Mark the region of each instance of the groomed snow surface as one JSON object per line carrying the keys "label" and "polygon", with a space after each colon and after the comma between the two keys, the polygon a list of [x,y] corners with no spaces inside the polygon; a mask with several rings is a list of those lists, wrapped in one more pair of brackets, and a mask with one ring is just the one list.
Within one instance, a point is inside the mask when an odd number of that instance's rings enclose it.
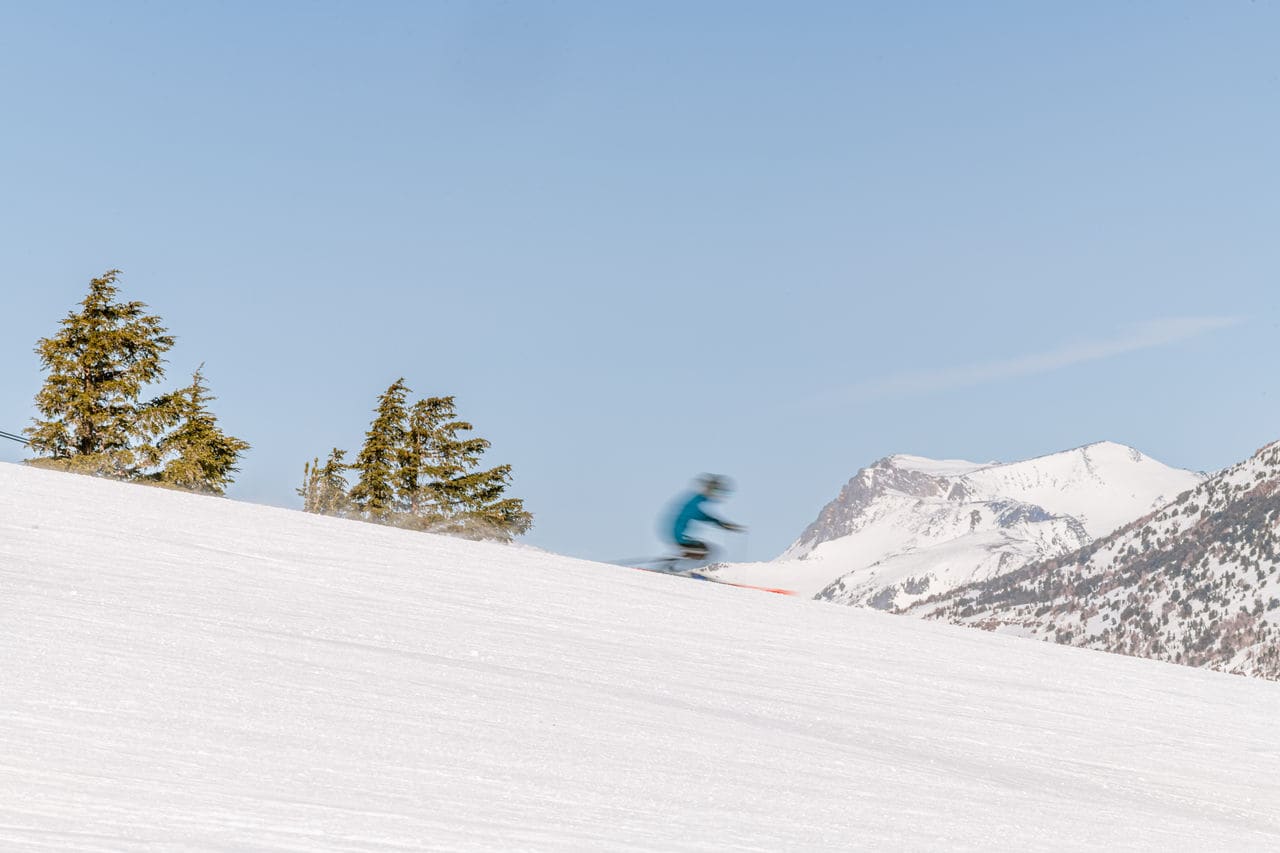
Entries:
{"label": "groomed snow surface", "polygon": [[0,850],[396,851],[426,849],[640,850],[1001,849],[1280,850],[1280,685],[580,561],[523,548],[470,543],[261,507],[0,464]]}

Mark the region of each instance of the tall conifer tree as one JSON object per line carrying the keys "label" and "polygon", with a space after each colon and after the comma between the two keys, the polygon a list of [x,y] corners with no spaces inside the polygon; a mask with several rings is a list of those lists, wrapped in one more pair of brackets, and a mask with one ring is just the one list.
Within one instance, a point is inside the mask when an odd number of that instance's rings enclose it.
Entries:
{"label": "tall conifer tree", "polygon": [[79,311],[70,312],[60,323],[61,329],[52,337],[40,339],[35,349],[48,375],[34,402],[40,414],[25,431],[35,452],[50,456],[54,466],[124,478],[137,477],[147,457],[154,454],[154,441],[164,416],[160,401],[142,402],[140,396],[145,387],[163,376],[163,356],[175,343],[157,316],[146,313],[144,302],[117,302],[119,270],[111,270],[92,280]]}
{"label": "tall conifer tree", "polygon": [[213,413],[208,410],[208,403],[216,398],[209,393],[201,368],[194,372],[191,384],[169,396],[165,407],[171,412],[173,428],[158,442],[156,462],[164,467],[152,478],[159,482],[188,490],[221,495],[232,481],[238,458],[251,447],[247,442],[222,432]]}
{"label": "tall conifer tree", "polygon": [[474,538],[508,540],[527,531],[532,524],[532,515],[524,511],[522,500],[502,498],[510,478],[510,465],[503,465],[487,470],[477,470],[481,458],[491,444],[484,438],[462,436],[473,429],[472,424],[456,419],[454,396],[421,399],[411,410],[400,482],[401,494],[409,499],[407,508],[415,525],[431,530]]}
{"label": "tall conifer tree", "polygon": [[401,377],[393,383],[378,399],[375,418],[366,434],[365,442],[350,468],[359,472],[359,480],[351,490],[350,497],[358,509],[366,514],[370,520],[382,523],[392,523],[397,509],[397,480],[401,463],[406,432],[406,400],[409,390]]}
{"label": "tall conifer tree", "polygon": [[453,396],[429,398],[416,402],[410,410],[397,486],[401,509],[410,514],[418,526],[428,529],[439,529],[457,515],[457,502],[448,488],[441,485],[473,466],[488,446],[488,442],[480,438],[458,439],[458,433],[472,430],[471,424],[456,419]]}

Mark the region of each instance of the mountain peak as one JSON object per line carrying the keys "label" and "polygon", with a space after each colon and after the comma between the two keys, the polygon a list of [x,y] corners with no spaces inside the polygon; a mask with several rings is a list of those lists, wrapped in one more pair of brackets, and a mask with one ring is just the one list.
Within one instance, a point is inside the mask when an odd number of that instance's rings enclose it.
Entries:
{"label": "mountain peak", "polygon": [[1149,458],[1135,448],[1124,444],[1108,440],[1103,440],[1081,446],[1073,451],[1092,456],[1102,456],[1137,463],[1141,463]]}
{"label": "mountain peak", "polygon": [[951,459],[938,460],[925,457],[906,454],[895,454],[874,462],[872,467],[885,467],[908,471],[913,471],[940,476],[958,476],[998,463],[994,462],[978,463],[965,460]]}
{"label": "mountain peak", "polygon": [[981,463],[958,459],[939,459],[909,454],[895,454],[877,460],[870,468],[893,468],[899,470],[920,472],[940,476],[960,476],[984,469],[1011,466],[1031,466],[1042,465],[1053,460],[1084,459],[1103,461],[1121,464],[1154,461],[1133,447],[1109,440],[1101,440],[1065,450],[1013,462],[991,461]]}
{"label": "mountain peak", "polygon": [[955,584],[1010,571],[1031,561],[1066,554],[1130,522],[1201,482],[1201,475],[1163,465],[1124,444],[1102,441],[1028,460],[984,463],[901,454],[887,456],[858,471],[777,562],[778,583],[847,603],[898,607],[917,597],[935,595]]}
{"label": "mountain peak", "polygon": [[1075,553],[1033,563],[1019,570],[952,590],[913,611],[918,615],[1009,630],[1059,642],[1280,679],[1280,479],[1280,442],[1265,446],[1252,457],[1219,473],[1148,515]]}

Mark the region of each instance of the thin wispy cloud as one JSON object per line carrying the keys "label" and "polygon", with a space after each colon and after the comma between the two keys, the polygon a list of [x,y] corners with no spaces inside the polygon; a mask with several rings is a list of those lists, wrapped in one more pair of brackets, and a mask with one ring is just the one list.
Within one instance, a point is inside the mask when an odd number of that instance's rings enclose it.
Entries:
{"label": "thin wispy cloud", "polygon": [[848,386],[825,396],[831,398],[873,398],[915,395],[957,389],[1041,374],[1084,363],[1098,361],[1130,353],[1174,344],[1237,325],[1242,321],[1238,318],[1222,317],[1183,317],[1152,320],[1122,329],[1113,337],[1072,343],[1047,351],[1011,357],[1006,359],[933,369],[905,372]]}

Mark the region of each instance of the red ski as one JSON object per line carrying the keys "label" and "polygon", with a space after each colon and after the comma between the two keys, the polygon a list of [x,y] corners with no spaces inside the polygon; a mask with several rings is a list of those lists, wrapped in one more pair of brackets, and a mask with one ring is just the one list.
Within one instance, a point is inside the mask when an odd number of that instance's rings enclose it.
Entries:
{"label": "red ski", "polygon": [[712,577],[696,573],[685,575],[691,578],[698,579],[735,587],[760,591],[783,595],[793,596],[797,594],[795,591],[781,588],[776,588],[733,582]]}

